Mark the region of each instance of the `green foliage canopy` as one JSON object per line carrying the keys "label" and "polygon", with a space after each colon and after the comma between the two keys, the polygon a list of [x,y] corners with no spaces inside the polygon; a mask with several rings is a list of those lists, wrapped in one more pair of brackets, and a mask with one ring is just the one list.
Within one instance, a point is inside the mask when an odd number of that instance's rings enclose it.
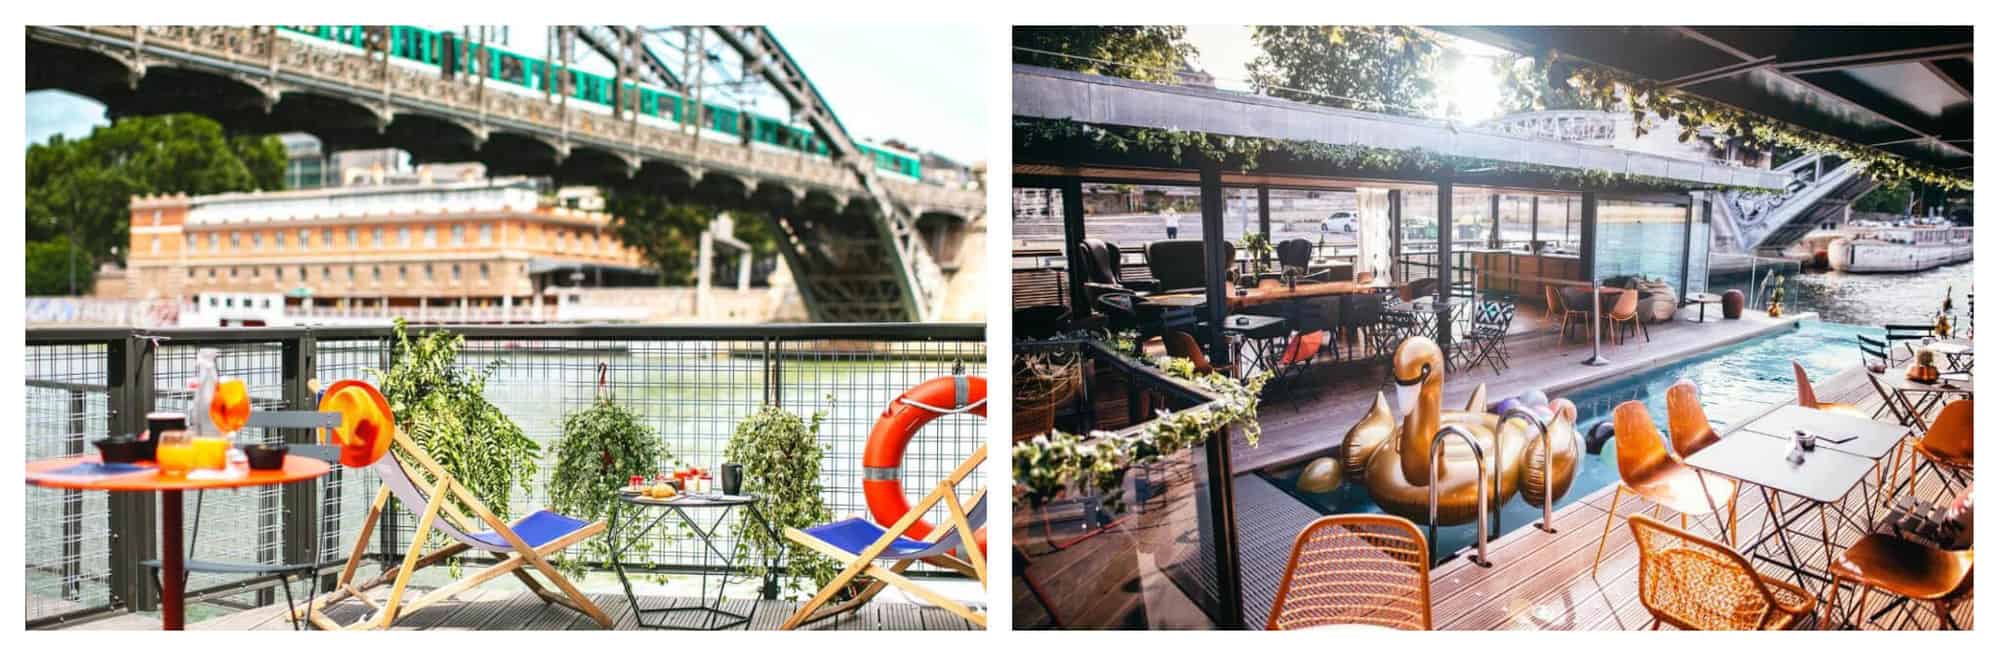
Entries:
{"label": "green foliage canopy", "polygon": [[[1176,75],[1197,52],[1195,47],[1184,41],[1185,28],[1180,26],[1014,26],[1013,31],[1014,61],[1018,63],[1153,82],[1173,82]],[[1062,53],[1069,56],[1051,55],[1046,52]]]}
{"label": "green foliage canopy", "polygon": [[[723,210],[697,202],[678,202],[659,194],[608,189],[605,198],[605,210],[613,216],[612,233],[620,242],[639,251],[658,274],[661,285],[682,285],[694,283],[694,264],[699,236]],[[747,243],[757,257],[775,254],[778,242],[770,219],[751,210],[730,210],[730,214],[734,219],[735,237]]]}
{"label": "green foliage canopy", "polygon": [[1358,110],[1416,116],[1432,115],[1438,104],[1436,73],[1447,52],[1433,34],[1421,28],[1405,26],[1256,26],[1251,38],[1264,52],[1248,64],[1249,79],[1258,92],[1281,98]]}

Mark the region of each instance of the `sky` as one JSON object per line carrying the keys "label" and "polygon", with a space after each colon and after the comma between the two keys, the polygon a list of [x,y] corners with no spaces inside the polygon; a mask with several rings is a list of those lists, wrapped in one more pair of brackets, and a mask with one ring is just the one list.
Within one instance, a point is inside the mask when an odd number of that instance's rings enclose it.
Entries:
{"label": "sky", "polygon": [[[1501,112],[1498,78],[1491,71],[1492,59],[1508,53],[1495,47],[1447,34],[1438,34],[1446,47],[1460,55],[1455,67],[1446,73],[1441,106],[1455,108],[1455,119],[1468,124],[1499,116]],[[1238,25],[1188,25],[1185,39],[1199,50],[1194,66],[1214,76],[1217,88],[1241,91],[1248,91],[1247,64],[1262,52],[1253,42],[1250,27]]]}
{"label": "sky", "polygon": [[[987,70],[981,27],[961,25],[944,26],[772,25],[770,30],[801,65],[852,135],[877,142],[896,139],[968,164],[988,159],[986,85],[975,79],[978,71]],[[62,92],[44,91],[27,94],[26,105],[26,136],[29,143],[39,143],[56,134],[82,138],[95,126],[106,124],[100,103]],[[544,48],[540,29],[513,29],[512,49],[537,56]]]}

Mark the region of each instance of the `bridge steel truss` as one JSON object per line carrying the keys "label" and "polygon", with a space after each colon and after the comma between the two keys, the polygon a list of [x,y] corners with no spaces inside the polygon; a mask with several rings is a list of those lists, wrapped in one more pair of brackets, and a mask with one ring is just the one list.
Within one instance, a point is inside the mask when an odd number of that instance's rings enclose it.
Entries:
{"label": "bridge steel truss", "polygon": [[[329,150],[389,147],[405,149],[418,161],[480,161],[491,175],[546,175],[565,183],[602,185],[761,214],[775,221],[782,254],[815,322],[929,321],[941,306],[944,283],[941,269],[916,227],[919,217],[938,216],[969,223],[984,216],[984,193],[879,176],[793,58],[763,28],[712,26],[687,29],[697,43],[710,34],[740,55],[744,78],[758,77],[770,84],[829,147],[831,158],[706,136],[688,126],[640,122],[635,111],[586,111],[569,93],[516,93],[489,87],[485,76],[445,76],[438,71],[391,63],[385,38],[374,36],[365,50],[298,42],[267,26],[37,26],[28,28],[28,89],[61,89],[103,101],[114,116],[193,112],[213,117],[235,133],[308,132],[323,140]],[[550,46],[556,82],[567,92],[574,83],[567,74],[578,41],[616,64],[617,80],[661,85],[696,103],[701,99],[700,70],[675,72],[644,41],[645,28],[618,26],[564,26]],[[689,60],[692,66],[711,66],[704,52]],[[621,93],[617,105],[636,106]]]}

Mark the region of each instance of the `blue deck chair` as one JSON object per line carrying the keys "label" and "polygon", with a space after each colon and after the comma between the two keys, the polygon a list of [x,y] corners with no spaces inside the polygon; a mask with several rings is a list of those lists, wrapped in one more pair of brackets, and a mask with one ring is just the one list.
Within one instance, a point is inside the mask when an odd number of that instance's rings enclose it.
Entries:
{"label": "blue deck chair", "polygon": [[[388,629],[401,616],[441,601],[503,575],[513,575],[546,602],[564,606],[590,617],[605,629],[613,626],[611,619],[548,562],[547,557],[605,530],[603,521],[587,522],[542,509],[510,523],[502,521],[403,432],[399,431],[395,438],[398,449],[371,466],[383,482],[333,590],[315,600],[306,610],[313,625],[328,629]],[[399,567],[385,571],[373,581],[356,585],[353,577],[366,556],[367,543],[391,496],[420,516],[413,542]],[[494,565],[436,589],[406,603],[403,596],[416,571],[472,549],[509,555]],[[376,612],[346,627],[336,623],[323,612],[326,607],[352,597]],[[441,531],[455,543],[430,553],[423,554],[431,529]],[[369,589],[393,582],[387,598],[378,603],[365,595]],[[539,571],[560,593],[551,592],[527,572],[527,566]],[[398,455],[415,461],[415,467],[403,465]],[[472,532],[464,528],[480,526],[488,530]]]}
{"label": "blue deck chair", "polygon": [[[786,537],[841,564],[844,569],[780,627],[787,631],[858,609],[891,584],[983,628],[987,625],[985,614],[911,581],[901,573],[919,561],[951,569],[977,580],[983,589],[986,584],[986,562],[974,535],[986,520],[986,490],[981,487],[968,507],[960,504],[955,486],[984,462],[988,450],[982,445],[892,526],[884,527],[865,518],[851,518],[804,529],[786,528]],[[946,508],[949,519],[920,541],[902,536],[914,522],[940,503]],[[847,601],[827,607],[834,596],[860,575],[874,579],[862,592]],[[952,554],[960,550],[966,553],[963,559]]]}

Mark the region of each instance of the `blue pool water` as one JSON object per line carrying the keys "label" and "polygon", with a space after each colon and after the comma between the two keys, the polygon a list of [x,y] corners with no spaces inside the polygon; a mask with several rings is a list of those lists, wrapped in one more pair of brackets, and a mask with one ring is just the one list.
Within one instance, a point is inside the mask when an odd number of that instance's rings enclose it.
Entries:
{"label": "blue pool water", "polygon": [[[1713,350],[1698,356],[1629,376],[1597,383],[1565,394],[1578,408],[1578,430],[1586,435],[1591,426],[1609,419],[1614,406],[1629,400],[1642,399],[1664,433],[1666,388],[1682,378],[1694,380],[1716,429],[1725,432],[1732,408],[1759,408],[1796,399],[1791,362],[1796,359],[1816,381],[1826,378],[1858,361],[1855,335],[1879,333],[1879,329],[1809,320],[1793,330]],[[1308,494],[1295,489],[1303,464],[1259,471],[1264,478],[1325,514],[1380,512],[1363,487],[1350,483],[1323,494]],[[1575,481],[1568,494],[1556,500],[1557,509],[1617,481],[1614,442],[1595,455],[1585,454]],[[1476,524],[1438,528],[1434,554],[1450,554],[1475,543]],[[1540,520],[1541,511],[1517,497],[1501,507],[1501,529],[1507,531]]]}

